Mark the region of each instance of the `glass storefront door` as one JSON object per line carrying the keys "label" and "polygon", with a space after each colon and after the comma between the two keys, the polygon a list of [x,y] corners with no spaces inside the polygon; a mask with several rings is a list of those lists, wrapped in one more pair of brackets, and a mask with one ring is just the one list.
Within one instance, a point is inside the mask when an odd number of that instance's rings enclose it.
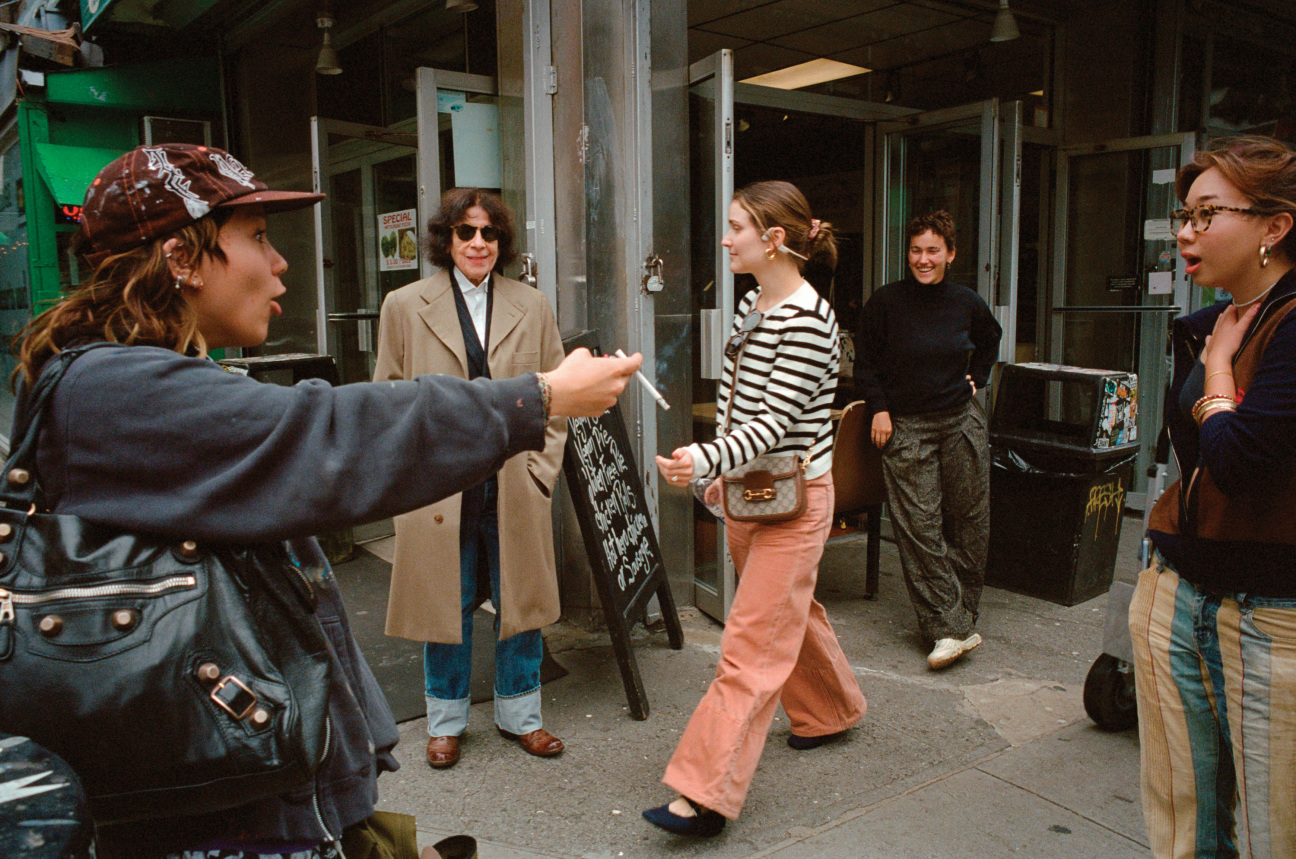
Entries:
{"label": "glass storefront door", "polygon": [[[844,333],[853,331],[873,256],[873,154],[876,123],[916,111],[836,97],[752,85],[733,81],[731,53],[726,49],[691,66],[690,115],[691,273],[694,319],[700,334],[695,346],[693,422],[694,440],[707,441],[716,433],[716,404],[723,351],[737,303],[756,283],[748,276],[732,274],[727,251],[719,245],[727,228],[729,207],[735,188],[763,180],[788,180],[805,192],[816,218],[832,223],[839,245],[839,262],[834,271],[807,266],[805,278],[832,304]],[[699,504],[695,506],[694,604],[713,618],[724,620],[733,596],[735,574],[726,550],[722,524]],[[850,400],[849,358],[844,360],[838,395]]]}
{"label": "glass storefront door", "polygon": [[880,127],[881,154],[878,160],[879,185],[885,189],[883,215],[879,224],[879,251],[875,257],[875,280],[878,285],[902,278],[906,271],[904,228],[915,214],[943,209],[951,212],[959,232],[958,253],[948,275],[953,281],[974,288],[990,306],[1004,329],[999,359],[1014,361],[1016,338],[1018,247],[1018,219],[1020,203],[1021,124],[1019,103],[1002,104],[993,100],[919,114]]}
{"label": "glass storefront door", "polygon": [[[421,249],[427,221],[435,209],[443,189],[458,186],[480,187],[504,193],[509,203],[524,211],[524,183],[506,182],[501,150],[500,115],[494,79],[420,68],[415,76],[418,104],[418,116],[385,129],[318,117],[313,119],[315,186],[329,196],[316,212],[317,253],[318,351],[335,356],[343,384],[372,379],[379,311],[384,298],[391,291],[434,272]],[[525,250],[525,233],[519,237]]]}
{"label": "glass storefront door", "polygon": [[[734,121],[732,53],[726,49],[691,66],[689,105],[690,127],[690,166],[691,234],[690,250],[693,309],[701,339],[695,344],[694,391],[694,439],[704,441],[714,437],[716,422],[715,406],[722,363],[723,344],[734,314],[733,275],[729,268],[727,251],[719,244],[727,229],[728,209],[734,190]],[[735,572],[725,543],[723,523],[695,504],[694,604],[709,616],[723,621],[733,599]]]}
{"label": "glass storefront door", "polygon": [[1192,287],[1183,267],[1169,223],[1169,213],[1178,206],[1173,184],[1176,170],[1194,157],[1195,143],[1191,133],[1108,141],[1098,145],[1060,149],[1057,154],[1053,283],[1050,312],[1049,359],[1057,363],[1137,373],[1140,453],[1134,469],[1134,491],[1127,495],[1127,504],[1137,508],[1145,504],[1146,469],[1151,460],[1164,408],[1164,391],[1169,371],[1167,344],[1169,320],[1202,306],[1201,290]]}

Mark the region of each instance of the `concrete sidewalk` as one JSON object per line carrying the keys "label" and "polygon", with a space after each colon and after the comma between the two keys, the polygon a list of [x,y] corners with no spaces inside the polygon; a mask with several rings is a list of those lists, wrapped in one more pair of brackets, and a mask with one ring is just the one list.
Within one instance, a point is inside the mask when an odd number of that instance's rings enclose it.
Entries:
{"label": "concrete sidewalk", "polygon": [[[870,707],[861,724],[841,741],[803,753],[788,748],[786,717],[776,720],[743,814],[716,839],[698,842],[663,834],[640,819],[641,810],[673,798],[658,781],[690,714],[713,676],[722,627],[690,609],[683,618],[687,643],[682,651],[669,650],[664,631],[643,631],[635,649],[653,712],[645,722],[631,720],[608,638],[560,625],[546,632],[550,649],[570,674],[544,687],[545,726],[565,741],[568,751],[557,759],[535,759],[495,734],[490,703],[474,706],[460,764],[449,771],[432,771],[423,760],[426,727],[422,719],[402,725],[401,771],[381,778],[382,808],[416,815],[426,845],[455,832],[477,837],[481,859],[532,857],[830,857],[1132,857],[1148,855],[1139,802],[1137,733],[1104,734],[1082,712],[1083,678],[1100,650],[1105,598],[1068,608],[994,589],[985,591],[980,628],[986,643],[961,662],[938,674],[926,668],[893,543],[883,543],[881,593],[873,603],[862,599],[863,537],[830,541],[817,590],[865,692]],[[1133,565],[1140,520],[1126,517],[1118,564]]]}

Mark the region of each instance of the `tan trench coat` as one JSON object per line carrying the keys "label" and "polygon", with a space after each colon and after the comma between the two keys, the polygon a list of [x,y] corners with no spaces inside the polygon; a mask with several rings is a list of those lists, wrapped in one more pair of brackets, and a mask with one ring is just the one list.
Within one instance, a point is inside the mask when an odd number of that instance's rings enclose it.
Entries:
{"label": "tan trench coat", "polygon": [[[500,634],[502,639],[558,621],[560,607],[552,531],[551,496],[561,468],[566,434],[566,418],[551,419],[544,451],[522,453],[506,461],[498,476],[501,581]],[[396,546],[385,633],[424,642],[461,643],[460,586],[460,494],[395,518]],[[420,374],[445,374],[467,378],[467,356],[448,271],[443,271],[390,293],[382,305],[374,381],[408,379]],[[565,357],[555,317],[543,292],[495,273],[487,361],[492,378],[499,379],[555,368]]]}

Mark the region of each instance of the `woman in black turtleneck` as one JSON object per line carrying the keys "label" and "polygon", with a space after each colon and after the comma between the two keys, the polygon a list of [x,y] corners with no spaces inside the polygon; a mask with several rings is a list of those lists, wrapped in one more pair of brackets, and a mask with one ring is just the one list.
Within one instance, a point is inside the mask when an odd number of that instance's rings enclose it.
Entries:
{"label": "woman in black turtleneck", "polygon": [[906,230],[908,277],[875,290],[861,314],[854,373],[872,416],[871,440],[882,452],[889,504],[907,586],[929,654],[926,660],[932,669],[945,668],[981,643],[976,624],[988,544],[989,520],[989,463],[986,418],[973,396],[986,383],[997,354],[1001,330],[984,301],[973,290],[947,282],[946,274],[955,257],[956,226],[948,211],[939,211],[913,218]]}

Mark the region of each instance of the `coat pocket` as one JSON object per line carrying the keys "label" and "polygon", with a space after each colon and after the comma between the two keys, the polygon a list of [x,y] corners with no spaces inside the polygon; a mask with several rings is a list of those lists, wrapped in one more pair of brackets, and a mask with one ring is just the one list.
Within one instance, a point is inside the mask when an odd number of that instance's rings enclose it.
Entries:
{"label": "coat pocket", "polygon": [[526,370],[530,370],[538,368],[540,357],[540,351],[515,351],[510,358],[510,363],[520,371]]}

